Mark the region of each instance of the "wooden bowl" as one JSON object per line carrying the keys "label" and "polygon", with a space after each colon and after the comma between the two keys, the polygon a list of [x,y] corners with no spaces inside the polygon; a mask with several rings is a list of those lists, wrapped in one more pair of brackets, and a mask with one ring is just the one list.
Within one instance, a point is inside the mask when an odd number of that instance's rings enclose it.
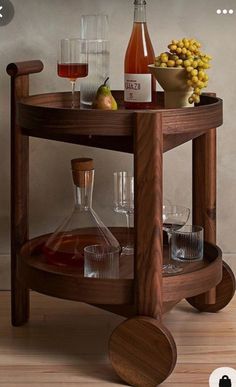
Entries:
{"label": "wooden bowl", "polygon": [[153,64],[148,66],[150,71],[154,76],[164,91],[164,98],[165,108],[174,108],[193,107],[188,100],[192,93],[192,89],[187,84],[187,73],[185,69],[181,68],[161,67],[157,67]]}

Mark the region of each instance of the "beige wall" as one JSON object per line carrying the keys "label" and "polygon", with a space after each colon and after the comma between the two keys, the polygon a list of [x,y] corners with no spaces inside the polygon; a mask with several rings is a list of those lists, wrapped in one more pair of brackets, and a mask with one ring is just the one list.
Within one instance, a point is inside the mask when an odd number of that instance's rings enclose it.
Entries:
{"label": "beige wall", "polygon": [[[121,0],[12,0],[15,8],[15,17],[8,26],[0,27],[0,145],[1,178],[0,201],[0,263],[2,288],[7,280],[6,271],[8,264],[9,242],[9,79],[5,72],[6,65],[10,62],[31,59],[40,59],[46,64],[43,74],[31,76],[31,92],[35,93],[64,90],[69,90],[69,84],[56,76],[56,52],[57,40],[63,37],[79,35],[80,15],[86,13],[108,13],[110,20],[111,59],[111,88],[123,89],[123,58],[132,25],[133,10],[132,1]],[[214,91],[224,99],[224,126],[219,130],[218,141],[218,242],[225,252],[233,255],[236,249],[235,235],[236,157],[236,144],[235,81],[236,46],[234,40],[236,33],[236,12],[233,0],[224,0],[224,7],[235,9],[234,16],[216,16],[216,8],[222,8],[222,0],[207,1],[203,0],[147,0],[147,11],[149,30],[156,53],[164,50],[170,39],[193,35],[204,43],[204,49],[214,57],[209,90]],[[31,225],[31,236],[42,232],[53,230],[71,207],[73,195],[70,174],[70,159],[79,156],[92,156],[96,163],[96,175],[94,207],[107,224],[119,224],[125,220],[112,212],[112,172],[119,169],[132,169],[132,157],[124,154],[36,139],[32,139],[30,147],[31,174],[30,197]],[[165,155],[165,196],[177,203],[191,205],[191,145],[187,144]]]}

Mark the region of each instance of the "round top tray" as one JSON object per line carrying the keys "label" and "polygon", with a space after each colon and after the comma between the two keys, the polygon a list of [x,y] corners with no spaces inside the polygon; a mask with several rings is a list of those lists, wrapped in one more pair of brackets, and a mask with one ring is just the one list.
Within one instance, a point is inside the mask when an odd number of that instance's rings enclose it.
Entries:
{"label": "round top tray", "polygon": [[[55,136],[64,134],[94,136],[132,136],[135,125],[135,120],[136,114],[161,114],[163,135],[177,134],[196,133],[207,131],[209,129],[219,127],[222,123],[222,100],[218,98],[208,95],[201,96],[201,104],[195,107],[178,109],[163,109],[163,92],[158,93],[158,105],[155,110],[138,110],[140,111],[127,110],[123,108],[123,91],[114,91],[112,92],[118,103],[119,109],[116,111],[109,111],[89,109],[71,109],[71,93],[55,93],[36,95],[21,99],[18,103],[18,122],[21,128],[26,129],[26,134],[41,137],[49,138],[50,134]],[[79,99],[79,93],[77,95]]]}

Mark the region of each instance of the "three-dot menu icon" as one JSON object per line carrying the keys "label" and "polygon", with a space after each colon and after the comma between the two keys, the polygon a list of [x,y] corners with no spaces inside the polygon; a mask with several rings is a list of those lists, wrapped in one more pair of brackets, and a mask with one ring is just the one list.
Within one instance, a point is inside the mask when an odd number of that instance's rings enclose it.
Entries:
{"label": "three-dot menu icon", "polygon": [[14,16],[14,7],[11,1],[9,0],[0,0],[0,27],[3,27],[9,24],[13,18]]}
{"label": "three-dot menu icon", "polygon": [[234,14],[234,10],[232,9],[217,9],[216,12],[218,15],[232,15]]}

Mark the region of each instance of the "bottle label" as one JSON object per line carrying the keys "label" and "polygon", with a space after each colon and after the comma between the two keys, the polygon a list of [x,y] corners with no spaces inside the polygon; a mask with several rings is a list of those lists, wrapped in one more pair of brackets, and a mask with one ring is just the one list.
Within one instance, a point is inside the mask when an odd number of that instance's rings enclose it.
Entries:
{"label": "bottle label", "polygon": [[152,78],[151,74],[132,74],[126,73],[125,75],[124,100],[127,102],[152,102]]}

